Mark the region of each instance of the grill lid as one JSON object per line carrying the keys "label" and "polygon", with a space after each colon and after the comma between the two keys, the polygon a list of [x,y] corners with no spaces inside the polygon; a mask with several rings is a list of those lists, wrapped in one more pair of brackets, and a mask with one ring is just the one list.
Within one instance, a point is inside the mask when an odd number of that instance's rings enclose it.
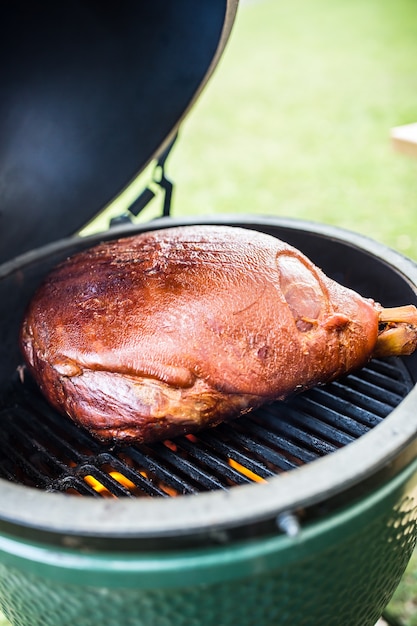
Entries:
{"label": "grill lid", "polygon": [[180,122],[210,76],[225,46],[235,16],[238,0],[175,0],[104,2],[90,0],[63,2],[17,0],[1,4],[0,13],[0,88],[0,264],[25,251],[73,234],[97,214],[155,157],[162,152],[174,135]]}

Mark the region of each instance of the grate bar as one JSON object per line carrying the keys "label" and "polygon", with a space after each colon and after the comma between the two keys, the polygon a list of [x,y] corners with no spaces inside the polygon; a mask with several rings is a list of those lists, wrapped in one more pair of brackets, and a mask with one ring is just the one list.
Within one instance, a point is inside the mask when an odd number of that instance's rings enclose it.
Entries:
{"label": "grate bar", "polygon": [[57,481],[53,481],[45,490],[48,492],[53,492],[73,493],[77,495],[81,495],[92,496],[98,498],[102,497],[102,495],[86,482],[83,478],[73,475],[68,475]]}
{"label": "grate bar", "polygon": [[321,437],[324,442],[328,442],[338,447],[346,445],[350,443],[354,440],[354,437],[344,432],[339,430],[334,426],[328,424],[320,419],[309,414],[303,410],[302,411],[298,405],[298,399],[296,399],[295,403],[289,410],[287,414],[288,418],[290,416],[293,423],[298,425]]}
{"label": "grate bar", "polygon": [[260,422],[256,422],[249,420],[246,418],[241,418],[245,431],[255,436],[257,436],[268,444],[278,448],[282,454],[299,460],[298,466],[300,463],[307,463],[312,461],[319,457],[318,454],[298,445],[286,438],[262,426]]}
{"label": "grate bar", "polygon": [[238,484],[250,483],[250,479],[232,467],[229,463],[219,456],[202,447],[202,442],[195,438],[195,441],[189,441],[186,437],[180,437],[177,441],[178,446],[194,459],[198,462],[201,462],[214,471],[221,474],[224,478]]}
{"label": "grate bar", "polygon": [[410,374],[405,367],[399,367],[399,363],[398,358],[393,357],[380,360],[381,359],[373,359],[368,365],[363,368],[364,376],[383,376],[385,380],[383,387],[389,388],[392,386],[397,389],[401,388],[401,393],[402,397],[407,394],[410,389],[415,385]]}
{"label": "grate bar", "polygon": [[222,424],[216,428],[216,434],[207,431],[199,435],[201,439],[212,447],[213,449],[245,467],[256,475],[262,478],[268,478],[274,475],[273,471],[269,470],[265,464],[253,458],[249,451],[239,449],[238,440],[235,433],[230,426]]}
{"label": "grate bar", "polygon": [[389,389],[378,386],[376,386],[374,382],[364,379],[352,374],[346,380],[347,386],[362,394],[379,401],[391,407],[396,406],[402,399],[401,395]]}
{"label": "grate bar", "polygon": [[299,427],[293,418],[296,418],[298,414],[296,411],[292,411],[290,406],[278,404],[274,409],[269,409],[265,412],[263,421],[283,436],[289,439],[305,446],[307,450],[315,452],[320,456],[332,453],[338,448],[336,446],[316,436],[312,433],[307,431],[302,422]]}
{"label": "grate bar", "polygon": [[139,489],[152,496],[166,496],[167,494],[153,481],[149,475],[145,475],[140,471],[134,470],[112,453],[105,452],[96,457],[96,464],[105,469],[106,472],[120,475],[120,480],[114,478],[113,481],[119,485],[121,480],[126,479],[132,484],[128,489],[128,494],[131,495]]}
{"label": "grate bar", "polygon": [[203,468],[198,467],[189,460],[180,456],[163,444],[155,444],[154,449],[157,453],[159,457],[171,465],[177,470],[183,472],[202,486],[208,489],[225,489],[225,485],[215,477],[206,472]]}
{"label": "grate bar", "polygon": [[117,481],[113,479],[109,473],[102,471],[100,467],[97,467],[97,464],[84,464],[76,473],[87,482],[87,478],[91,478],[98,483],[100,491],[104,487],[109,492],[116,496],[124,496],[131,497],[131,492]]}
{"label": "grate bar", "polygon": [[[364,390],[356,389],[352,386],[346,386],[336,381],[331,384],[338,390],[341,398],[349,402],[353,406],[357,406],[365,409],[380,417],[384,417],[392,411],[398,403],[386,402],[370,395],[365,395],[366,387],[364,384]],[[382,398],[382,389],[380,397]]]}
{"label": "grate bar", "polygon": [[6,447],[2,442],[0,445],[4,457],[9,459],[16,469],[18,467],[17,478],[23,473],[27,482],[27,484],[39,487],[44,487],[48,482],[45,474],[41,471],[32,463],[27,460],[27,456],[24,451],[19,451],[15,449],[10,450],[10,445]]}
{"label": "grate bar", "polygon": [[299,396],[296,401],[296,406],[305,412],[314,417],[325,422],[330,426],[347,435],[353,437],[360,437],[364,432],[369,430],[369,427],[362,424],[347,415],[343,415],[338,411],[324,404],[319,402],[312,397],[307,397]]}
{"label": "grate bar", "polygon": [[[240,428],[245,425],[238,422],[231,424],[235,432],[235,440],[240,445],[250,452],[263,462],[273,465],[278,469],[284,471],[296,468],[297,464],[291,461],[286,457],[279,454],[268,446],[259,442],[258,437],[248,437],[249,433],[244,432],[241,432]],[[260,432],[260,429],[256,427],[256,431]]]}
{"label": "grate bar", "polygon": [[136,464],[148,471],[155,479],[167,484],[181,494],[192,494],[197,492],[197,490],[190,482],[179,476],[173,473],[171,469],[166,466],[153,456],[153,452],[149,449],[147,454],[141,451],[138,447],[130,446],[123,449],[123,453],[136,462]]}
{"label": "grate bar", "polygon": [[325,387],[312,389],[309,393],[309,399],[319,405],[323,405],[323,407],[327,407],[333,411],[332,415],[338,420],[337,414],[341,416],[339,421],[343,421],[344,416],[352,420],[352,422],[356,422],[371,429],[382,421],[382,417],[373,413],[358,405],[354,405],[349,401],[343,397],[343,389],[337,396],[333,387],[336,383],[332,383],[329,389]]}
{"label": "grate bar", "polygon": [[[377,389],[386,392],[390,392],[393,394],[394,402],[397,404],[406,394],[410,386],[403,381],[392,375],[396,368],[387,368],[383,367],[386,364],[374,362],[375,364],[375,369],[364,368],[361,373],[360,378],[361,380],[368,381],[370,384],[375,386],[374,393]],[[357,375],[351,373],[350,378],[359,379]],[[372,388],[368,390],[372,393]]]}

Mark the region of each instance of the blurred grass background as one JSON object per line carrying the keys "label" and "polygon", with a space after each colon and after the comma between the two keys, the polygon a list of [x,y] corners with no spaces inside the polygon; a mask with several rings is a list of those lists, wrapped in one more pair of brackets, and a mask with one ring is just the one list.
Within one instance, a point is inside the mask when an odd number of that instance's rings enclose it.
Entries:
{"label": "blurred grass background", "polygon": [[193,215],[238,212],[288,216],[325,222],[362,232],[417,259],[417,161],[393,152],[389,137],[390,127],[417,121],[417,6],[415,0],[312,0],[294,0],[290,3],[265,0],[241,5],[232,38],[218,69],[207,89],[187,119],[169,165],[169,170],[176,185],[174,215]]}
{"label": "blurred grass background", "polygon": [[[390,128],[417,120],[417,8],[415,0],[294,0],[290,3],[273,0],[242,0],[231,39],[213,77],[182,125],[178,142],[168,160],[168,174],[175,183],[173,216],[202,216],[237,212],[291,217],[326,222],[367,234],[413,258],[417,258],[417,160],[393,152],[390,141]],[[119,212],[122,202],[132,200],[144,184],[140,178],[110,211],[110,215]],[[139,218],[148,220],[149,212]]]}
{"label": "blurred grass background", "polygon": [[[417,2],[413,0],[295,0],[290,3],[276,0],[241,0],[232,37],[213,77],[182,125],[179,139],[168,161],[168,175],[175,183],[173,216],[205,216],[226,213],[244,213],[291,217],[329,223],[363,233],[417,260],[417,160],[394,152],[390,143],[390,128],[417,121]],[[417,626],[417,558],[413,558],[388,610],[405,626]],[[150,176],[149,167],[93,227],[104,227],[110,216],[120,212],[135,196]],[[139,219],[150,219],[161,207],[155,202]],[[0,616],[0,626],[9,624]]]}

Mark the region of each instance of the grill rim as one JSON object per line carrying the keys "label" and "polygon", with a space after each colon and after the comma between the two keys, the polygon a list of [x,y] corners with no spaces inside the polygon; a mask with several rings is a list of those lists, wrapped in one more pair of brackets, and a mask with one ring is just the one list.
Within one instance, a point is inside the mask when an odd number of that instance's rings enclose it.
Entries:
{"label": "grill rim", "polygon": [[[262,524],[267,520],[274,522],[281,513],[301,509],[314,511],[324,501],[328,510],[333,500],[339,506],[353,500],[369,484],[371,488],[395,475],[417,456],[417,413],[414,409],[417,401],[417,387],[415,386],[383,422],[351,444],[331,454],[283,475],[271,478],[268,483],[236,486],[225,492],[219,490],[174,498],[99,500],[57,493],[49,493],[0,479],[0,526],[9,531],[20,526],[20,532],[48,533],[50,537],[68,535],[73,537],[126,539],[173,538],[204,536],[216,542],[224,541],[224,531]],[[338,227],[289,218],[279,218],[235,215],[218,218],[185,219],[161,218],[152,223],[138,226],[117,227],[108,232],[83,239],[80,245],[89,246],[103,240],[145,231],[191,224],[219,224],[256,229],[284,229],[315,234],[365,253],[398,273],[399,278],[408,283],[417,298],[417,265],[399,253],[367,237]],[[57,250],[74,247],[74,238],[68,238],[15,258],[0,267],[0,278]]]}

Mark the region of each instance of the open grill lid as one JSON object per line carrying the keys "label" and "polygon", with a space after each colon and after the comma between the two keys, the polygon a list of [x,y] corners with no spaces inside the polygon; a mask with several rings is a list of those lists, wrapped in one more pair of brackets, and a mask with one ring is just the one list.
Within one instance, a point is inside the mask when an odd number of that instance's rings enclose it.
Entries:
{"label": "open grill lid", "polygon": [[175,0],[104,2],[85,0],[62,2],[16,0],[2,4],[0,11],[0,88],[0,264],[28,250],[75,233],[99,212],[154,158],[165,149],[186,113],[213,71],[228,39],[239,0]]}

